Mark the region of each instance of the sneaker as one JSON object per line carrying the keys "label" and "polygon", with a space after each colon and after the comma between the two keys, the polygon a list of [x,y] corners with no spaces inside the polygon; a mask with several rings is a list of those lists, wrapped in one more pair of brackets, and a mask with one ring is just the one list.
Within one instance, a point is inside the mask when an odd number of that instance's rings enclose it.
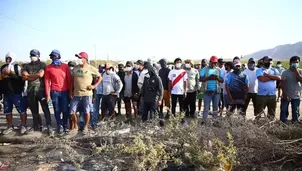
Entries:
{"label": "sneaker", "polygon": [[15,129],[13,128],[15,127],[11,126],[9,127],[8,127],[4,130],[3,130],[2,134],[5,135],[9,134],[10,133]]}
{"label": "sneaker", "polygon": [[28,134],[29,133],[33,133],[34,131],[35,130],[31,127],[26,127],[26,133]]}
{"label": "sneaker", "polygon": [[27,128],[25,126],[21,126],[20,129],[20,134],[22,135],[26,133],[27,132]]}
{"label": "sneaker", "polygon": [[43,132],[43,126],[40,126],[39,128],[40,132]]}
{"label": "sneaker", "polygon": [[59,126],[58,129],[58,133],[59,135],[63,135],[64,133],[64,131],[63,126]]}
{"label": "sneaker", "polygon": [[71,131],[67,128],[65,128],[63,129],[65,133],[67,133]]}
{"label": "sneaker", "polygon": [[50,126],[49,127],[48,125],[47,130],[49,136],[53,136],[54,134],[53,128]]}
{"label": "sneaker", "polygon": [[88,134],[88,128],[86,127],[85,126],[82,132],[85,136],[86,135]]}

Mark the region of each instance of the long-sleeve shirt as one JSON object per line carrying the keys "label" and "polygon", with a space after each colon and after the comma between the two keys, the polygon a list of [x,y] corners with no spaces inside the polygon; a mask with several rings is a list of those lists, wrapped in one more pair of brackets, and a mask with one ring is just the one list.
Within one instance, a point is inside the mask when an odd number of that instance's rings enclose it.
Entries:
{"label": "long-sleeve shirt", "polygon": [[71,77],[70,70],[67,64],[63,63],[61,65],[57,66],[56,66],[52,64],[48,65],[45,69],[44,78],[45,86],[45,90],[46,96],[49,96],[50,94],[50,90],[55,91],[65,91],[69,90],[71,81]]}
{"label": "long-sleeve shirt", "polygon": [[161,79],[158,75],[156,75],[149,78],[144,78],[144,80],[142,88],[142,96],[144,100],[144,102],[155,102],[163,99],[163,93],[164,89],[163,86]]}
{"label": "long-sleeve shirt", "polygon": [[105,72],[103,75],[103,80],[102,78],[103,86],[103,95],[109,95],[111,93],[116,93],[118,96],[121,91],[123,87],[123,86],[122,82],[120,78],[117,74],[113,72],[108,74],[108,73]]}

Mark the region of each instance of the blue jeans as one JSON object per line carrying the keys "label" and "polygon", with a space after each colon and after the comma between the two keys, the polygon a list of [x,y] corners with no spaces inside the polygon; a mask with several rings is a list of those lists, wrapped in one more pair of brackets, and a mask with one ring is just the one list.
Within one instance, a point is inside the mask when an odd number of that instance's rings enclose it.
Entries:
{"label": "blue jeans", "polygon": [[221,94],[219,94],[213,93],[215,94],[205,92],[204,95],[204,105],[203,118],[205,121],[208,117],[210,107],[211,101],[213,104],[213,118],[216,118],[218,114],[218,105],[220,98]]}
{"label": "blue jeans", "polygon": [[90,122],[92,126],[95,126],[98,120],[98,116],[100,115],[99,110],[100,110],[100,106],[102,98],[102,94],[96,94],[95,97],[95,102],[93,104],[94,112],[91,113],[91,120]]}
{"label": "blue jeans", "polygon": [[[69,120],[68,102],[69,104],[68,96],[68,92],[66,91],[50,91],[50,95],[51,97],[54,110],[54,113],[55,117],[58,127],[62,126],[65,128],[67,128],[68,118]],[[63,115],[63,120],[61,117],[61,112]]]}
{"label": "blue jeans", "polygon": [[228,102],[228,95],[227,94],[223,94],[223,102],[224,106],[222,107],[224,107],[228,110],[229,107]]}
{"label": "blue jeans", "polygon": [[294,122],[300,120],[298,119],[299,115],[299,111],[300,99],[292,99],[288,101],[289,100],[281,99],[280,112],[280,119],[282,122],[286,122],[287,120],[287,118],[289,114],[288,110],[289,104],[290,103],[291,103],[292,111],[292,121]]}

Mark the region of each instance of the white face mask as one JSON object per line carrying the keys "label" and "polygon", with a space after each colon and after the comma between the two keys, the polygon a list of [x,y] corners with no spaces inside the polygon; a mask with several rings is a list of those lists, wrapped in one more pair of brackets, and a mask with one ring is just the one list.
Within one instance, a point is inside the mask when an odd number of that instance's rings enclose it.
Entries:
{"label": "white face mask", "polygon": [[176,63],[175,67],[179,69],[179,67],[180,69],[182,64],[180,63]]}
{"label": "white face mask", "polygon": [[134,67],[135,69],[139,69],[139,65],[135,64]]}
{"label": "white face mask", "polygon": [[77,64],[82,65],[83,65],[83,60],[81,59],[77,59],[76,63],[77,61]]}
{"label": "white face mask", "polygon": [[32,58],[31,56],[31,61],[34,62],[36,62],[38,59],[38,57],[33,56]]}
{"label": "white face mask", "polygon": [[130,72],[132,69],[132,67],[127,67],[124,69],[126,72]]}
{"label": "white face mask", "polygon": [[191,65],[189,64],[185,64],[185,67],[188,69],[192,68],[191,67]]}

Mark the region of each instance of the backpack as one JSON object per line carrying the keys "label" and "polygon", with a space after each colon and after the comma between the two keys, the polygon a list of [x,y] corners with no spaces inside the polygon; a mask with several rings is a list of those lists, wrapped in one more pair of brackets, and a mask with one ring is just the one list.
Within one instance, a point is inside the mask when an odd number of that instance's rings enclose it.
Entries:
{"label": "backpack", "polygon": [[[201,82],[201,86],[200,91],[202,92],[206,92],[207,90],[207,81],[205,82]],[[216,81],[217,93],[221,93],[221,88],[220,90],[218,81]],[[210,68],[208,67],[206,67],[205,70],[205,77],[208,77],[208,73]],[[215,69],[216,71],[215,75],[219,76],[220,72],[220,70],[217,66]]]}

